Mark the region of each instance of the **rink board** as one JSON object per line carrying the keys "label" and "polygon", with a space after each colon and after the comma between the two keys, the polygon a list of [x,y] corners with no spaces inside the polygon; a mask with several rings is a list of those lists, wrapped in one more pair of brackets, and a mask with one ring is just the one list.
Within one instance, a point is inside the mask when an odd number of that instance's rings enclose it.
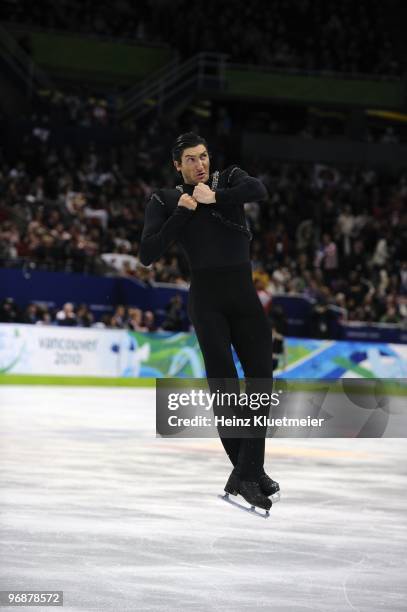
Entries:
{"label": "rink board", "polygon": [[[141,333],[124,330],[114,330],[27,325],[0,324],[0,382],[9,379],[19,384],[36,383],[32,376],[38,376],[42,384],[51,384],[57,380],[62,383],[65,377],[70,377],[70,384],[93,384],[107,386],[139,386],[138,382],[123,382],[143,379],[143,386],[151,386],[155,378],[205,378],[204,364],[196,336],[192,333]],[[391,379],[407,379],[407,345],[397,344],[320,340],[298,338],[286,338],[286,363],[279,362],[280,369],[275,372],[276,377],[295,379],[384,378]],[[240,363],[234,354],[237,372],[240,377],[244,376]]]}

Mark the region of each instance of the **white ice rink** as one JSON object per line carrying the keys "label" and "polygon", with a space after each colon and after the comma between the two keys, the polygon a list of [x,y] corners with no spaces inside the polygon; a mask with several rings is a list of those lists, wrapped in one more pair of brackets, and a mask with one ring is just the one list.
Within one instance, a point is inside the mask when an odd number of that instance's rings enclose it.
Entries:
{"label": "white ice rink", "polygon": [[348,439],[268,440],[267,467],[270,474],[281,483],[282,501],[274,505],[267,521],[234,508],[217,498],[231,470],[218,440],[172,440],[155,438],[154,390],[92,388],[0,386],[1,475],[1,590],[64,590],[64,610],[221,612],[259,610],[278,612],[407,611],[406,466],[406,439]]}

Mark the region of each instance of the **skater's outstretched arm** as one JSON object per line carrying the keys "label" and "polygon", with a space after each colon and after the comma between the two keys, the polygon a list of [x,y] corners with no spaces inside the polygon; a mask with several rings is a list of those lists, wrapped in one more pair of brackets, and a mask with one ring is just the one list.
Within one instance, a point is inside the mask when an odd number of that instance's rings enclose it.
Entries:
{"label": "skater's outstretched arm", "polygon": [[192,216],[196,207],[196,203],[191,197],[186,194],[182,195],[177,206],[169,218],[165,204],[157,194],[153,194],[148,203],[146,209],[144,226],[142,234],[139,252],[139,257],[142,264],[146,266],[150,265],[153,261],[157,260],[178,237],[182,229]]}

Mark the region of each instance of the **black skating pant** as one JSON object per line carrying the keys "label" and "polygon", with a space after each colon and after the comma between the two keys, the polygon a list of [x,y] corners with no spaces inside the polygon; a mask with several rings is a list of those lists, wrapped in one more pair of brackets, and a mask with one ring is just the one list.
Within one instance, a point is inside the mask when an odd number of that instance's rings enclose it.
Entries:
{"label": "black skating pant", "polygon": [[[259,299],[252,280],[251,266],[249,262],[237,265],[217,268],[193,270],[188,301],[188,314],[194,326],[205,363],[206,374],[211,392],[222,391],[239,392],[239,382],[231,348],[232,344],[238,356],[244,372],[247,394],[255,392],[272,393],[273,358],[272,353],[272,334],[267,318]],[[263,473],[266,428],[261,429],[257,427],[255,437],[229,437],[225,429],[217,428],[223,445],[233,465],[239,469],[242,480],[257,480]],[[268,408],[262,408],[261,414],[268,416]]]}

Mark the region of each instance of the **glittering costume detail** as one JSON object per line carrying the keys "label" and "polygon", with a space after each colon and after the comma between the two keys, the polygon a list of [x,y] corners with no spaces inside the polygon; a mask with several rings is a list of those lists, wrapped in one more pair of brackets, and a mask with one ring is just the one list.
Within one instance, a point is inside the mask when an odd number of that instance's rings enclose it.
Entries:
{"label": "glittering costume detail", "polygon": [[155,193],[152,196],[152,198],[154,198],[163,206],[165,206],[165,204],[159,196]]}
{"label": "glittering costume detail", "polygon": [[211,215],[216,218],[222,223],[228,227],[235,230],[239,231],[243,233],[250,239],[251,241],[253,236],[252,233],[248,227],[231,221],[227,219],[217,211],[212,211]]}
{"label": "glittering costume detail", "polygon": [[[225,225],[230,228],[241,232],[245,234],[251,242],[253,236],[250,230],[247,225],[247,220],[246,225],[242,225],[238,223],[233,222],[226,218],[220,213],[217,211],[212,211],[212,215]],[[215,191],[216,190],[219,178],[219,171],[215,171],[212,178],[212,190]],[[234,172],[239,167],[235,166],[232,170],[229,175],[228,180],[228,184],[230,184],[230,179]]]}
{"label": "glittering costume detail", "polygon": [[[223,216],[220,212],[216,211],[212,211],[211,215],[221,222],[221,223],[230,228],[243,233],[251,240],[253,236],[250,230],[246,224],[246,226],[233,222]],[[215,171],[212,176],[211,190],[215,191],[217,187],[219,179],[219,171]],[[182,193],[184,193],[183,185],[177,185],[176,188],[178,190]],[[236,166],[232,171],[229,176],[228,183],[232,174],[237,168]]]}
{"label": "glittering costume detail", "polygon": [[212,176],[212,185],[211,187],[212,191],[215,191],[217,187],[219,179],[219,171],[215,171]]}
{"label": "glittering costume detail", "polygon": [[231,176],[232,177],[234,172],[239,169],[238,168],[236,165],[231,171],[228,177],[228,185],[230,185],[231,180]]}

